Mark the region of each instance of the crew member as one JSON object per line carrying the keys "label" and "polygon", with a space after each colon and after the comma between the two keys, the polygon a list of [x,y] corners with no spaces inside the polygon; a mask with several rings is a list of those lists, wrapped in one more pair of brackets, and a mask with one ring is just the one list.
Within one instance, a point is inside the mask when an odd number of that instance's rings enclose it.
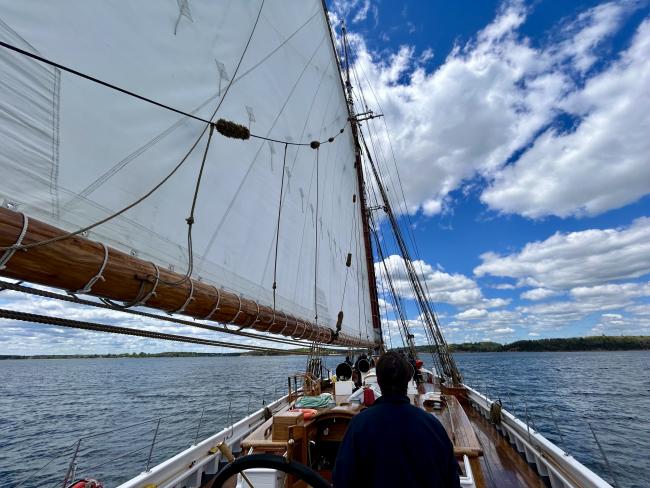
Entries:
{"label": "crew member", "polygon": [[406,393],[408,384],[412,377],[412,368],[405,358],[396,352],[388,352],[379,358],[376,367],[377,378],[382,394],[371,407],[356,415],[351,421],[339,450],[333,476],[334,488],[361,487],[395,487],[460,488],[458,464],[454,456],[452,444],[443,426],[433,415],[411,405]]}

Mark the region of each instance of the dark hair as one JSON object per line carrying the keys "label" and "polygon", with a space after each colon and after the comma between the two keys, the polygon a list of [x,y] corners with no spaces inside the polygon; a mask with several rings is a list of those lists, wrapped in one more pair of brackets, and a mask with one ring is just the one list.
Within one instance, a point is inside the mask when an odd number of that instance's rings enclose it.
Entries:
{"label": "dark hair", "polygon": [[407,391],[408,383],[412,376],[412,368],[403,356],[398,353],[393,351],[389,351],[381,356],[376,364],[376,368],[377,380],[381,389],[382,395],[406,395]]}

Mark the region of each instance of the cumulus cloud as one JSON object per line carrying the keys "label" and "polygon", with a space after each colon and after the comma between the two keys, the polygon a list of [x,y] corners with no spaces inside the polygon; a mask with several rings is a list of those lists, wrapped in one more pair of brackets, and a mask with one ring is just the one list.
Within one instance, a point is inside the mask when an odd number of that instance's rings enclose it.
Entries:
{"label": "cumulus cloud", "polygon": [[463,311],[455,316],[460,320],[469,320],[482,318],[487,316],[488,314],[487,310],[483,309],[477,309],[474,308]]}
{"label": "cumulus cloud", "polygon": [[[442,302],[465,308],[493,308],[505,306],[510,302],[501,298],[491,299],[485,298],[477,283],[463,274],[455,273],[450,274],[434,268],[424,261],[418,260],[412,262],[416,271],[421,277],[429,296],[429,300],[436,302]],[[387,269],[397,293],[403,298],[413,300],[414,296],[403,258],[397,255],[392,255],[385,258],[384,262],[375,263],[375,272],[378,278],[384,282],[380,288],[388,290],[385,273]]]}
{"label": "cumulus cloud", "polygon": [[552,296],[557,295],[556,291],[545,288],[535,288],[522,293],[520,296],[523,299],[535,301],[543,300]]}
{"label": "cumulus cloud", "polygon": [[[361,85],[374,108],[383,112],[386,119],[371,121],[377,136],[376,142],[388,155],[390,143],[399,158],[408,211],[434,215],[452,204],[449,194],[477,175],[490,182],[481,199],[495,210],[535,217],[546,215],[592,215],[633,201],[650,191],[649,139],[645,137],[650,115],[648,55],[650,32],[647,21],[640,27],[632,46],[612,65],[599,74],[593,67],[599,59],[600,45],[617,31],[629,12],[635,8],[634,2],[609,2],[580,13],[576,19],[560,26],[546,44],[536,47],[519,31],[529,13],[522,2],[505,3],[493,21],[466,43],[457,45],[440,66],[429,72],[423,65],[430,52],[419,53],[413,46],[404,45],[389,55],[372,53],[362,36],[351,32],[349,37],[356,55],[354,64]],[[551,128],[560,114],[570,114],[581,121],[576,132],[566,134]],[[505,164],[520,151],[523,155],[513,164]],[[390,139],[384,121],[391,128]]]}
{"label": "cumulus cloud", "polygon": [[596,229],[567,233],[556,233],[544,241],[538,241],[527,244],[521,251],[506,255],[487,253],[481,255],[482,263],[473,270],[478,277],[490,275],[517,279],[520,284],[553,289],[568,289],[574,287],[599,285],[618,280],[638,278],[650,272],[650,218],[643,217],[635,220],[629,227],[605,229]]}
{"label": "cumulus cloud", "polygon": [[[588,81],[583,89],[570,94],[558,105],[558,109],[581,119],[574,132],[565,133],[552,128],[540,136],[515,164],[505,168],[496,174],[493,184],[483,193],[482,199],[492,207],[508,213],[517,213],[534,218],[548,215],[569,216],[595,215],[633,202],[650,192],[650,139],[647,134],[650,127],[650,60],[650,20],[640,26],[632,45],[613,66]],[[594,59],[588,58],[583,63],[591,63]]]}

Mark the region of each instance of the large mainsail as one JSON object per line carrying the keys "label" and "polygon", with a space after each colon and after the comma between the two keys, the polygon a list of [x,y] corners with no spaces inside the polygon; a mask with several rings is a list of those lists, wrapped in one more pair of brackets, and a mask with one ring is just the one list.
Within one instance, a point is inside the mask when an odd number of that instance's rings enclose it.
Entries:
{"label": "large mainsail", "polygon": [[[333,328],[342,310],[342,332],[364,341],[373,342],[371,305],[358,184],[355,172],[355,148],[338,66],[321,0],[294,1],[212,1],[54,2],[1,2],[0,38],[2,42],[169,107],[164,108],[4,47],[0,49],[0,205],[70,233],[113,215],[165,181],[155,192],[126,212],[90,230],[85,237],[183,275],[192,262],[192,276],[197,282],[210,283],[269,307]],[[200,171],[210,133],[205,122],[223,118],[246,126],[254,137],[244,141],[213,132],[202,175]],[[196,195],[191,247],[188,243],[188,216]],[[310,147],[310,141],[321,141],[319,148]]]}

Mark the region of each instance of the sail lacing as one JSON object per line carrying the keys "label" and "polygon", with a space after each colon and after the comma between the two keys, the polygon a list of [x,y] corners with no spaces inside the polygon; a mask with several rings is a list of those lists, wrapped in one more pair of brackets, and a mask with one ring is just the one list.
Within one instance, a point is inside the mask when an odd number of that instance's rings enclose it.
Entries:
{"label": "sail lacing", "polygon": [[6,248],[0,248],[6,250],[0,258],[0,270],[6,269],[6,265],[18,249],[22,249],[22,242],[27,232],[29,224],[29,219],[27,215],[23,213],[22,215],[23,219],[23,223],[21,231],[18,236],[15,244]]}
{"label": "sail lacing", "polygon": [[91,293],[92,288],[98,280],[105,281],[103,274],[104,271],[108,262],[109,253],[108,246],[103,243],[99,243],[103,246],[104,256],[100,268],[96,275],[91,278],[81,289],[77,290],[72,293]]}

